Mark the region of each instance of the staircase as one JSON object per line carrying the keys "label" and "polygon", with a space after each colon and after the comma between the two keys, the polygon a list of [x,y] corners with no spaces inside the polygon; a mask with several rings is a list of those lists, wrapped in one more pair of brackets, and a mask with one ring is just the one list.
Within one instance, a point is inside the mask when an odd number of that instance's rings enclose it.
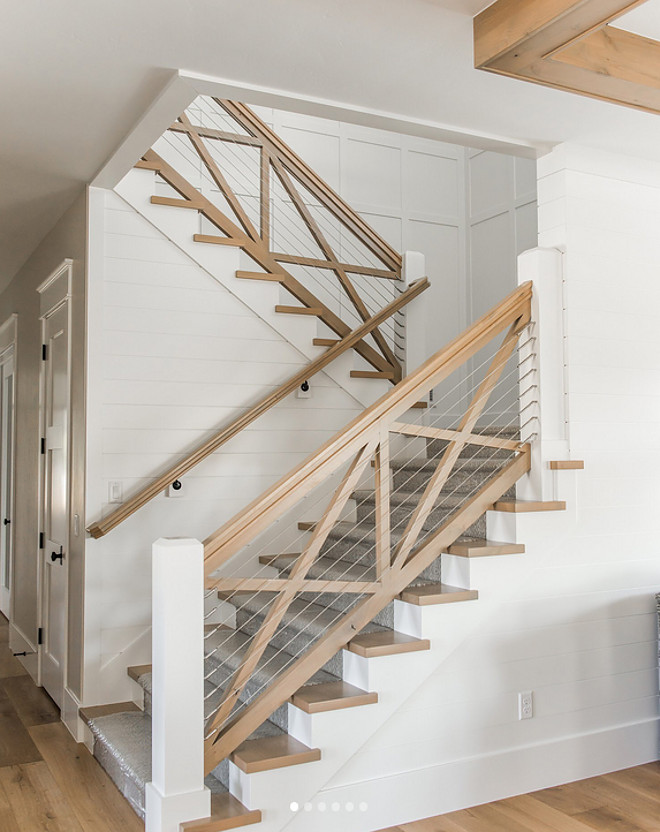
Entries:
{"label": "staircase", "polygon": [[[94,736],[94,754],[138,814],[144,818],[144,788],[151,776],[151,674],[149,666],[127,669],[143,692],[143,711],[130,704],[112,714],[88,708],[82,713]],[[250,681],[241,694],[241,701],[248,701],[256,691],[265,688],[302,652],[306,652],[336,619],[337,611],[346,612],[353,599],[331,593],[301,593],[290,607]],[[212,793],[217,817],[236,805],[229,801],[230,762],[247,774],[318,761],[323,749],[309,748],[289,734],[288,705],[282,705],[205,779]],[[357,515],[356,522],[344,521],[335,525],[308,575],[311,579],[373,581],[376,576],[375,490],[357,490],[352,493]],[[236,607],[236,628],[207,624],[205,669],[208,717],[212,714],[232,674],[240,667],[251,640],[262,625],[271,599],[267,593],[219,592],[220,597]],[[457,468],[444,485],[437,505],[425,522],[425,532],[433,532],[467,497],[481,488],[486,478],[501,470],[515,456],[513,451],[467,447],[461,452]],[[365,691],[344,680],[345,651],[341,649],[292,696],[291,704],[307,713],[367,706],[378,702],[378,691]],[[396,497],[392,502],[393,543],[397,543],[435,469],[433,461],[447,449],[447,441],[428,439],[423,457],[391,461],[392,482]],[[395,631],[394,601],[390,603],[346,645],[349,652],[364,657],[383,656],[428,650],[430,642]],[[399,596],[401,602],[417,606],[466,602],[478,599],[478,592],[445,585],[441,582],[441,557],[436,558]],[[521,553],[520,545],[486,541],[486,518],[484,513],[448,549],[448,553],[491,555],[495,546],[499,555]],[[299,554],[262,555],[261,564],[276,570],[279,577],[288,578]],[[483,430],[483,435],[516,439],[516,428],[498,427]],[[259,812],[247,810],[235,816],[243,823],[260,821]],[[513,488],[502,496],[514,498]]]}
{"label": "staircase", "polygon": [[[515,499],[515,483],[529,472],[536,427],[535,336],[530,332],[532,284],[524,284],[417,369],[404,376],[396,327],[388,337],[379,329],[426,288],[427,280],[401,286],[401,259],[244,105],[215,101],[233,120],[233,133],[194,123],[186,113],[169,130],[191,144],[196,157],[185,159],[184,175],[173,166],[172,148],[163,143],[147,152],[119,189],[121,196],[207,269],[231,274],[237,296],[252,300],[263,316],[285,316],[304,324],[310,364],[88,530],[100,538],[320,370],[337,373],[337,359],[351,350],[360,363],[349,371],[350,383],[375,384],[381,395],[365,396],[366,409],[319,449],[204,541],[206,612],[204,623],[204,782],[212,794],[211,817],[181,822],[180,829],[213,832],[257,823],[264,832],[276,832],[291,822],[291,805],[311,799],[478,622],[478,590],[456,565],[456,560],[509,558],[524,553],[524,545],[488,539],[487,513],[560,510],[563,503],[523,503]],[[140,817],[145,817],[145,789],[152,779],[152,696],[151,666],[127,668],[135,684],[135,701],[82,709],[97,758]],[[212,139],[260,149],[259,216],[250,215],[204,142]],[[273,236],[271,195],[276,187],[283,188],[318,248],[317,253],[284,253]],[[322,207],[361,241],[353,263],[345,263],[332,248],[318,219]],[[311,268],[332,274],[353,305],[350,325],[337,314],[344,307],[331,292],[312,293],[293,267]],[[467,609],[473,623],[446,633],[440,645],[423,633],[428,611]],[[349,275],[388,281],[387,303],[377,308],[359,296]],[[195,158],[207,171],[221,197],[192,182]],[[198,227],[175,219],[177,213],[205,221]],[[152,194],[159,182],[171,191]]]}

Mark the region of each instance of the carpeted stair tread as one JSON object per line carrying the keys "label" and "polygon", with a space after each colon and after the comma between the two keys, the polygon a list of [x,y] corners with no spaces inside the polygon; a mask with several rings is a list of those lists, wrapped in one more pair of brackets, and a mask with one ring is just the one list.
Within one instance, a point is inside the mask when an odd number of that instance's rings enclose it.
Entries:
{"label": "carpeted stair tread", "polygon": [[[206,678],[217,688],[224,688],[234,672],[241,665],[242,659],[251,642],[252,634],[239,630],[231,631],[219,630],[215,641],[210,638],[205,639],[206,658],[205,663]],[[289,653],[280,651],[273,640],[263,653],[255,670],[240,696],[243,701],[255,695],[269,685],[273,678],[290,666],[292,657]],[[308,680],[308,684],[332,681],[335,677],[321,670]]]}

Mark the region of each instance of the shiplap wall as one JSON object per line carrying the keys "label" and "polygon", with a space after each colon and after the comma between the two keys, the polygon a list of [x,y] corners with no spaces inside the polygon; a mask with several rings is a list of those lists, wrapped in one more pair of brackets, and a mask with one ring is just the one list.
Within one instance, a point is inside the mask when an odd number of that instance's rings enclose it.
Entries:
{"label": "shiplap wall", "polygon": [[[118,481],[125,497],[205,436],[207,432],[303,365],[302,355],[114,193],[97,192],[92,202],[90,250],[89,357],[88,522],[109,511],[108,487]],[[314,384],[311,400],[290,399],[193,471],[176,499],[162,496],[100,541],[88,541],[86,616],[86,703],[127,696],[125,665],[149,661],[150,581],[150,544],[157,536],[206,536],[349,421],[361,408],[351,394],[323,375]],[[467,157],[465,148],[281,112],[260,110],[260,115],[398,250],[420,250],[425,254],[431,285],[425,296],[427,355],[437,350],[464,328],[470,317],[468,283]],[[515,236],[510,233],[505,265],[496,272],[501,284],[494,292],[499,299],[514,286]],[[492,205],[508,204],[513,183],[513,165],[505,194],[492,196]],[[311,321],[296,319],[294,326],[313,326]],[[493,177],[494,187],[500,188],[501,178]],[[484,167],[479,176],[492,176]]]}
{"label": "shiplap wall", "polygon": [[[571,458],[585,459],[585,471],[557,473],[558,497],[569,500],[569,512],[526,517],[526,562],[534,564],[523,585],[483,623],[328,785],[320,795],[326,801],[366,800],[376,813],[382,802],[389,807],[388,822],[397,823],[654,760],[658,757],[658,650],[654,595],[660,587],[660,564],[656,528],[660,462],[660,291],[658,282],[660,202],[660,166],[565,145],[539,161],[539,209],[540,245],[565,250],[564,289],[567,393]],[[534,718],[518,720],[518,692],[533,690]],[[393,794],[405,795],[405,810],[390,799]],[[375,828],[351,821],[347,829]]]}

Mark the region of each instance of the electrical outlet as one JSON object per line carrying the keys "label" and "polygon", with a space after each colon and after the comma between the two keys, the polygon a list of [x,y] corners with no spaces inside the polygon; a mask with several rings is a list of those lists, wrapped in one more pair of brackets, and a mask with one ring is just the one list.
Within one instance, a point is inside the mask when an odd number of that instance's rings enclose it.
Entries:
{"label": "electrical outlet", "polygon": [[519,692],[519,720],[528,719],[533,718],[533,695],[532,691]]}

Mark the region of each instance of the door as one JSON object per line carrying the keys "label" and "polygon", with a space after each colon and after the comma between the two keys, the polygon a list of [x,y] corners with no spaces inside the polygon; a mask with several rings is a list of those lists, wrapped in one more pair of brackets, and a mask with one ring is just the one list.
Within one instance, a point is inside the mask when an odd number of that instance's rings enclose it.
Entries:
{"label": "door", "polygon": [[41,682],[56,703],[62,706],[66,659],[68,575],[67,562],[69,499],[69,413],[70,391],[69,334],[69,302],[66,301],[43,319],[43,328],[45,351],[42,367],[43,412],[42,433],[43,464],[42,469],[43,528],[44,540],[42,574],[42,623]]}
{"label": "door", "polygon": [[0,610],[9,620],[10,616],[10,595],[13,561],[13,531],[14,449],[14,409],[15,403],[14,348],[10,347],[0,355],[0,535]]}

